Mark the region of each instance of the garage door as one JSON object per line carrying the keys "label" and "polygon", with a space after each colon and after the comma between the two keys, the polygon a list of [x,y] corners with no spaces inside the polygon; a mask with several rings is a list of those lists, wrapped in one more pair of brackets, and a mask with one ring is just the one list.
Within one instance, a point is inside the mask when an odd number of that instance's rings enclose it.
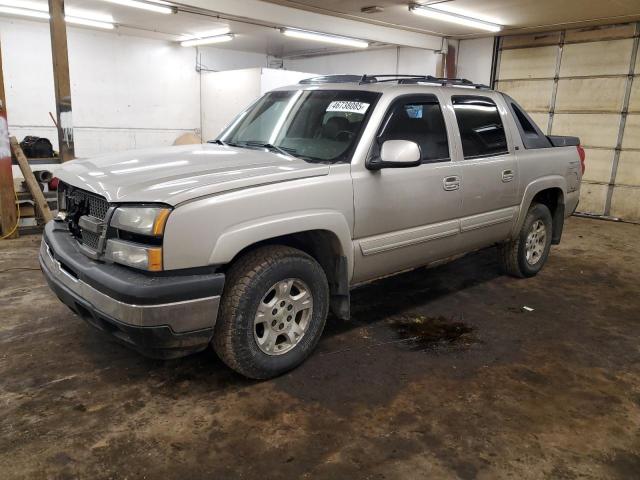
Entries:
{"label": "garage door", "polygon": [[638,49],[640,23],[587,28],[521,36],[501,37],[499,45],[499,55],[496,65],[496,88],[509,94],[523,105],[546,134],[579,136],[587,154],[587,168],[583,181],[579,211],[592,214],[618,217],[628,221],[640,222],[640,64]]}

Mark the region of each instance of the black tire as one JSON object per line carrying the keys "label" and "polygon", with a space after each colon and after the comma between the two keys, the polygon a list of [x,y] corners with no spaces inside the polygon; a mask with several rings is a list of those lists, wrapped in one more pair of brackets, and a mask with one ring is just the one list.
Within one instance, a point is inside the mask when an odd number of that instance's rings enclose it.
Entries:
{"label": "black tire", "polygon": [[[543,267],[547,260],[551,246],[552,236],[552,217],[550,211],[546,205],[537,203],[531,205],[520,231],[516,238],[498,246],[498,257],[501,268],[504,272],[510,275],[521,278],[531,277],[537,274]],[[527,260],[526,249],[527,238],[533,226],[537,221],[541,221],[544,225],[546,233],[545,238],[545,243],[542,252],[533,264]]]}
{"label": "black tire", "polygon": [[[236,261],[228,271],[217,322],[212,342],[214,349],[222,361],[232,369],[251,379],[266,379],[280,375],[296,367],[308,357],[317,345],[325,325],[329,302],[329,290],[326,276],[322,268],[312,257],[297,249],[278,245],[269,245],[250,251]],[[313,300],[313,307],[305,333],[288,352],[276,355],[269,355],[260,349],[254,335],[254,320],[259,304],[272,285],[287,278],[299,278],[308,286]]]}

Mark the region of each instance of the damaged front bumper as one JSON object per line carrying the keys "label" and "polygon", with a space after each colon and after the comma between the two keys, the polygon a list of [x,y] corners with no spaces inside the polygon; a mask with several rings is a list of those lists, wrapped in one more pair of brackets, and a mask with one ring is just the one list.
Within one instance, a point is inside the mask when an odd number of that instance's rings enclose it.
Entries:
{"label": "damaged front bumper", "polygon": [[224,273],[175,274],[167,271],[160,275],[138,272],[126,267],[98,262],[87,257],[79,250],[77,243],[64,226],[49,221],[45,228],[39,256],[41,268],[50,287],[62,302],[87,322],[146,355],[155,358],[175,358],[205,349],[211,340],[224,283]]}

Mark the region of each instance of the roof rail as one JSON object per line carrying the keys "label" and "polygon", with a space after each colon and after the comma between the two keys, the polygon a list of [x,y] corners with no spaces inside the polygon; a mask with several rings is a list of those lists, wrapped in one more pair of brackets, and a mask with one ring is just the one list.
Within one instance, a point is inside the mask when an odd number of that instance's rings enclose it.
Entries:
{"label": "roof rail", "polygon": [[472,82],[468,79],[448,78],[436,77],[428,75],[390,74],[366,75],[329,75],[310,78],[302,80],[298,83],[303,84],[349,83],[367,84],[385,82],[396,82],[399,84],[413,84],[426,83],[435,84],[443,86],[457,86],[481,89],[492,89],[489,86]]}
{"label": "roof rail", "polygon": [[492,89],[489,86],[475,83],[467,79],[461,78],[453,78],[435,77],[431,75],[417,75],[395,74],[385,74],[381,75],[366,75],[362,78],[366,81],[363,83],[372,83],[372,81],[383,82],[396,82],[399,84],[411,84],[426,83],[437,84],[443,86],[460,86],[481,89]]}
{"label": "roof rail", "polygon": [[361,83],[366,76],[360,75],[355,75],[343,74],[341,75],[328,75],[309,78],[299,81],[299,84],[314,84],[337,83]]}

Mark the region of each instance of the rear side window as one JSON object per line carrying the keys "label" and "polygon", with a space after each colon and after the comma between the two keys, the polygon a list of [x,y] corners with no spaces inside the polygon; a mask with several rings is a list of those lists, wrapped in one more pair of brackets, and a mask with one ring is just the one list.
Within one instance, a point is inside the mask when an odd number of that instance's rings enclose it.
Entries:
{"label": "rear side window", "polygon": [[496,105],[492,100],[486,97],[468,96],[453,96],[452,101],[461,137],[464,157],[465,159],[499,155],[508,153],[506,135],[502,121]]}
{"label": "rear side window", "polygon": [[444,119],[440,105],[434,95],[401,97],[393,104],[388,113],[378,138],[378,151],[384,141],[391,140],[408,140],[417,143],[420,147],[423,163],[428,163],[450,160],[447,132]]}
{"label": "rear side window", "polygon": [[532,121],[527,118],[522,110],[515,104],[510,104],[513,110],[517,121],[522,128],[523,133],[530,135],[536,135],[536,130],[534,126]]}
{"label": "rear side window", "polygon": [[507,104],[513,115],[515,122],[520,134],[523,144],[526,149],[549,148],[552,146],[549,140],[526,112],[512,98],[505,94],[503,94]]}

